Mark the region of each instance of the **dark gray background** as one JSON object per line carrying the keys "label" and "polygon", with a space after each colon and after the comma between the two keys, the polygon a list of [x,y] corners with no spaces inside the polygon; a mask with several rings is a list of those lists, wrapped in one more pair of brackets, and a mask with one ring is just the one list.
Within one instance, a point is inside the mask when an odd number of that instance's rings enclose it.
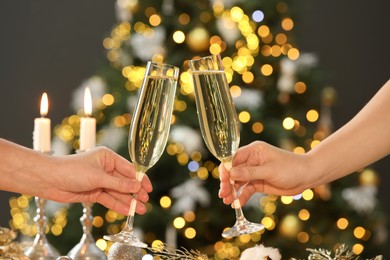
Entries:
{"label": "dark gray background", "polygon": [[[73,89],[79,86],[82,81],[93,74],[105,55],[102,43],[103,38],[108,35],[115,22],[114,1],[98,0],[69,0],[65,1],[53,0],[0,0],[0,137],[31,147],[32,141],[33,119],[39,115],[39,102],[42,92],[48,92],[51,105],[49,115],[52,120],[52,125],[56,125],[69,114],[70,95]],[[318,53],[320,64],[328,74],[327,83],[337,89],[339,101],[334,108],[333,116],[336,129],[352,118],[374,94],[390,77],[389,31],[390,21],[388,13],[390,9],[390,1],[382,0],[363,1],[349,0],[306,1],[308,6],[304,11],[305,15],[296,24],[297,39],[301,51]],[[381,179],[379,198],[389,216],[390,210],[389,198],[390,194],[390,160],[388,156],[374,165]],[[0,191],[0,225],[8,227],[8,197],[12,194]],[[387,251],[382,253],[390,255]]]}

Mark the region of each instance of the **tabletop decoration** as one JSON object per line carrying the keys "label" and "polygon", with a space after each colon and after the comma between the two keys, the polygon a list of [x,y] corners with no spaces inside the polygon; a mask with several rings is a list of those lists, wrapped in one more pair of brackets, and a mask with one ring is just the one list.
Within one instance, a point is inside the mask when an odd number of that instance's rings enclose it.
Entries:
{"label": "tabletop decoration", "polygon": [[[79,243],[70,250],[67,255],[75,260],[81,259],[86,260],[103,260],[107,258],[103,251],[96,246],[95,241],[92,235],[93,218],[92,211],[92,203],[82,203],[83,207],[83,214],[80,219],[81,225],[82,223],[83,234]],[[92,113],[92,98],[90,90],[88,87],[86,87],[84,97],[84,109],[85,117],[82,117],[80,121],[80,148],[77,152],[79,153],[87,151],[94,148],[96,143],[96,118],[91,117]]]}
{"label": "tabletop decoration", "polygon": [[[35,197],[36,211],[36,215],[34,218],[37,228],[37,232],[34,239],[33,245],[29,247],[25,250],[25,255],[31,259],[44,260],[54,260],[59,256],[59,252],[48,241],[46,237],[46,232],[47,220],[45,212],[45,208],[46,200],[42,198]],[[41,118],[36,118],[34,121],[33,144],[33,149],[47,155],[52,155],[51,146],[51,132],[50,127],[51,123],[50,119],[44,117],[47,115],[49,106],[47,94],[43,93],[41,100],[41,104],[40,109]]]}

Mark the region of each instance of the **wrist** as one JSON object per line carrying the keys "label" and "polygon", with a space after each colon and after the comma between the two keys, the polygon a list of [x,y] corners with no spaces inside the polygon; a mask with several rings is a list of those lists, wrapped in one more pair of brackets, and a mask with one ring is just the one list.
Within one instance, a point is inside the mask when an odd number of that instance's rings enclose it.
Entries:
{"label": "wrist", "polygon": [[317,151],[313,150],[312,150],[305,154],[309,171],[311,176],[311,187],[316,187],[329,182],[331,181],[331,169],[329,169],[328,161],[319,155]]}

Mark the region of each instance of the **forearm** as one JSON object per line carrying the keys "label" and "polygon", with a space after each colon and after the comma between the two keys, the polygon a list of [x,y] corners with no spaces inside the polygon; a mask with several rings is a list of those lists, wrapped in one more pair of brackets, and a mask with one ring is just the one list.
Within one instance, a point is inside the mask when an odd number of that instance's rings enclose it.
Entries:
{"label": "forearm", "polygon": [[344,176],[362,168],[382,158],[390,153],[390,81],[388,81],[359,113],[349,122],[333,134],[324,140],[312,150],[308,154],[313,166],[317,168],[319,172],[318,176],[322,176],[318,180],[319,183],[328,182]]}
{"label": "forearm", "polygon": [[40,190],[39,187],[39,183],[41,183],[42,175],[45,173],[39,171],[46,171],[47,167],[46,160],[47,162],[47,156],[40,153],[16,144],[10,142],[0,138],[0,174],[1,178],[0,183],[0,189],[2,190],[26,194],[33,195],[39,195]]}

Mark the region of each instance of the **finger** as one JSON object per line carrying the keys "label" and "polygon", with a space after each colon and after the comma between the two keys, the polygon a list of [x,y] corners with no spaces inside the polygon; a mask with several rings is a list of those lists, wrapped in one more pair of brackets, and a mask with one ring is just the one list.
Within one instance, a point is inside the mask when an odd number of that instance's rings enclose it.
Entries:
{"label": "finger", "polygon": [[135,179],[136,175],[136,172],[135,167],[133,164],[123,157],[119,155],[108,149],[103,149],[106,153],[104,159],[104,169],[108,172],[113,172],[115,171],[121,175],[126,177],[133,178]]}
{"label": "finger", "polygon": [[133,195],[129,193],[122,193],[112,190],[106,189],[105,192],[106,192],[111,196],[117,200],[118,200],[126,204],[126,205],[130,204],[133,198]]}
{"label": "finger", "polygon": [[[222,194],[224,195],[223,200],[224,203],[229,205],[233,203],[235,199],[234,193],[232,193],[240,190],[240,189],[244,189],[246,187],[246,183],[240,182],[239,184],[238,182],[234,184],[235,191],[232,190],[232,187],[229,181],[229,191],[231,191],[227,194]],[[236,193],[237,195],[239,194],[237,193]],[[240,198],[240,196],[237,197]],[[233,208],[233,205],[232,206]]]}
{"label": "finger", "polygon": [[[101,192],[97,197],[96,203],[97,202],[110,209],[123,215],[128,215],[130,207],[131,202],[129,203],[125,203],[122,201],[117,199],[109,194],[105,192]],[[136,207],[136,213],[143,215],[147,210],[146,211],[146,206],[142,203],[141,202],[137,202]]]}
{"label": "finger", "polygon": [[231,194],[231,186],[229,181],[221,181],[220,183],[220,187],[219,194],[218,194],[220,198],[225,198]]}
{"label": "finger", "polygon": [[[131,202],[134,197],[130,194],[119,193],[119,192],[112,190],[106,190],[106,191],[109,195],[122,202],[126,204],[126,205],[130,205]],[[149,200],[149,196],[147,192],[145,190],[141,190],[138,194],[137,192],[137,200],[140,202],[145,203]]]}
{"label": "finger", "polygon": [[239,198],[239,200],[242,206],[244,206],[253,194],[259,191],[257,186],[256,188],[252,183],[249,183],[245,186],[244,186],[240,193]]}
{"label": "finger", "polygon": [[145,174],[141,182],[142,186],[142,187],[145,191],[149,193],[152,192],[153,188],[150,180],[148,176],[146,175]]}
{"label": "finger", "polygon": [[223,198],[223,203],[227,205],[229,205],[233,203],[234,199],[232,195],[233,194],[229,194],[228,196]]}
{"label": "finger", "polygon": [[145,203],[149,200],[149,196],[147,192],[143,189],[142,188],[138,194],[137,192],[137,200],[141,201],[141,202]]}
{"label": "finger", "polygon": [[260,180],[265,179],[272,178],[273,174],[273,171],[268,169],[269,167],[265,165],[263,166],[241,166],[233,167],[230,172],[230,178],[235,181],[242,181],[246,182],[247,181]]}
{"label": "finger", "polygon": [[120,177],[112,176],[108,174],[104,174],[104,178],[98,177],[95,179],[97,187],[102,187],[102,188],[114,190],[123,193],[135,193],[139,192],[141,188],[141,184],[137,181],[133,179],[131,179]]}
{"label": "finger", "polygon": [[218,168],[219,176],[220,180],[223,181],[228,181],[229,179],[229,173],[226,169],[222,163],[221,163]]}
{"label": "finger", "polygon": [[254,155],[257,149],[256,142],[255,142],[246,146],[240,147],[237,151],[233,159],[233,167],[237,165],[241,165],[242,164],[246,165],[250,157]]}

